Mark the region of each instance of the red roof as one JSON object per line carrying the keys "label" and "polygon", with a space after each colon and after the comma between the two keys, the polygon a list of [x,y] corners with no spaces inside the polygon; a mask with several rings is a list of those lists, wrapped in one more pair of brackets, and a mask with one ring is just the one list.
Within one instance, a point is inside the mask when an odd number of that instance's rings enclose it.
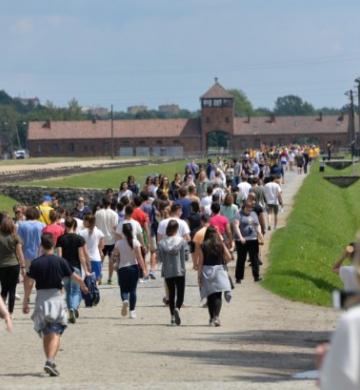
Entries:
{"label": "red roof", "polygon": [[208,99],[225,98],[229,98],[233,99],[234,98],[232,94],[230,94],[215,78],[215,84],[206,92],[201,96],[201,99]]}
{"label": "red roof", "polygon": [[347,132],[348,122],[347,120],[338,121],[338,116],[323,116],[321,122],[318,116],[289,116],[285,117],[276,117],[274,122],[270,122],[270,117],[251,117],[249,124],[247,118],[235,118],[234,123],[234,135],[246,135],[287,134],[306,134],[345,133]]}
{"label": "red roof", "polygon": [[[172,137],[198,137],[201,135],[200,128],[200,119],[151,119],[147,120],[118,120],[114,121],[114,138],[138,138],[157,137],[161,138]],[[111,138],[111,124],[110,120],[101,120],[94,123],[91,121],[54,121],[50,122],[50,127],[47,127],[45,122],[29,122],[28,140],[51,139],[98,139]]]}

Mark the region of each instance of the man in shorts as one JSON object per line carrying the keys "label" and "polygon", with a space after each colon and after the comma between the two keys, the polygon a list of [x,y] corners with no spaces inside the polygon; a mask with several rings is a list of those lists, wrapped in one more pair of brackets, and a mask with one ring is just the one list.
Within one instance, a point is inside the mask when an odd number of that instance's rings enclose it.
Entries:
{"label": "man in shorts", "polygon": [[34,329],[39,335],[43,337],[43,346],[46,358],[44,369],[50,376],[58,376],[59,374],[54,361],[60,346],[60,337],[67,325],[67,317],[66,304],[62,290],[63,286],[62,279],[69,276],[75,282],[79,284],[81,289],[86,293],[87,289],[82,279],[73,271],[68,263],[65,259],[54,255],[54,244],[52,235],[47,233],[42,235],[41,240],[41,244],[43,251],[43,255],[32,261],[30,268],[24,279],[24,290],[23,311],[26,315],[30,311],[28,301],[35,281],[37,293],[34,311],[31,318],[34,322]]}
{"label": "man in shorts", "polygon": [[264,193],[267,206],[268,220],[268,230],[271,230],[270,216],[273,215],[273,229],[275,230],[277,227],[278,219],[279,205],[283,208],[283,202],[281,194],[282,192],[280,184],[281,176],[275,176],[273,180],[264,185]]}

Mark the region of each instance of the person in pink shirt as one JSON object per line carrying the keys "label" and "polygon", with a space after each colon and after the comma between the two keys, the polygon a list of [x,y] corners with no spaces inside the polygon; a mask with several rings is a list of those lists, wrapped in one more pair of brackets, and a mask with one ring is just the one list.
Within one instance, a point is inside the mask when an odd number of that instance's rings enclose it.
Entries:
{"label": "person in pink shirt", "polygon": [[44,233],[48,233],[52,235],[54,241],[55,247],[59,237],[63,235],[65,230],[63,226],[60,222],[60,214],[59,214],[54,210],[50,210],[49,214],[49,218],[50,224],[46,226],[45,227],[42,232],[44,235]]}
{"label": "person in pink shirt", "polygon": [[232,237],[231,230],[228,218],[220,214],[220,204],[218,203],[212,203],[211,207],[212,215],[209,222],[211,226],[215,227],[219,233],[224,239],[227,246],[229,249],[232,245]]}

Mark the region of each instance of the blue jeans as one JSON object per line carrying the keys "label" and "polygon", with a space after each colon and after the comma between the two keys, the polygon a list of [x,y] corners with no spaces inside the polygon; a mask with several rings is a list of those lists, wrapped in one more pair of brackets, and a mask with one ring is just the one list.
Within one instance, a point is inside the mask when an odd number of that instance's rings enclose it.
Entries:
{"label": "blue jeans", "polygon": [[[70,278],[64,278],[63,283],[64,281],[64,286],[66,293],[66,300],[68,309],[71,310],[69,309],[77,310],[80,304],[81,300],[81,293],[80,286],[76,283]],[[81,273],[80,269],[74,267],[74,272],[81,277]]]}
{"label": "blue jeans", "polygon": [[136,292],[137,285],[139,278],[139,269],[138,265],[133,265],[118,269],[117,273],[118,275],[118,282],[120,289],[120,294],[122,301],[128,300],[130,305],[130,309],[131,311],[135,310],[136,300],[137,299]]}

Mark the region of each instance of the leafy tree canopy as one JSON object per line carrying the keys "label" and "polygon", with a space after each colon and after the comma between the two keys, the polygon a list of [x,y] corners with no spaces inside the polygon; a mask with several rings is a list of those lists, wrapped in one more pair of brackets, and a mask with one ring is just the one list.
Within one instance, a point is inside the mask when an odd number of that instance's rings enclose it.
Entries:
{"label": "leafy tree canopy", "polygon": [[287,95],[282,97],[278,97],[275,102],[274,111],[275,115],[284,116],[307,115],[311,115],[315,114],[315,110],[312,104],[302,100],[299,96],[293,95]]}
{"label": "leafy tree canopy", "polygon": [[238,89],[231,89],[227,91],[232,94],[234,97],[234,102],[235,116],[243,116],[252,115],[253,113],[253,108],[252,104],[249,100],[246,95],[242,90]]}

